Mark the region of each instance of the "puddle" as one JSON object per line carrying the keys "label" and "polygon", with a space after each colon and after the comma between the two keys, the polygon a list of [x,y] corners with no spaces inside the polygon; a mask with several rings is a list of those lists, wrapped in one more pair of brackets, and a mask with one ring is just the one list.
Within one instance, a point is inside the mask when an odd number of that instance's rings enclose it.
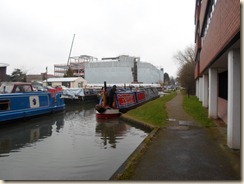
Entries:
{"label": "puddle", "polygon": [[182,126],[194,126],[195,125],[194,122],[188,121],[179,121],[179,125]]}
{"label": "puddle", "polygon": [[174,130],[189,130],[189,126],[171,126],[167,127],[167,129]]}
{"label": "puddle", "polygon": [[169,121],[176,121],[176,119],[170,118],[166,119]]}

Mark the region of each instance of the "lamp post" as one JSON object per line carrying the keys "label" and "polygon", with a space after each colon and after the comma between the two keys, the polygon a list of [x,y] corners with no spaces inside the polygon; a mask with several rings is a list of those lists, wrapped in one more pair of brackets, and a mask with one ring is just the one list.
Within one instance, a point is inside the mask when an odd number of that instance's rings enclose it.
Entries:
{"label": "lamp post", "polygon": [[46,65],[46,86],[48,86],[48,67]]}

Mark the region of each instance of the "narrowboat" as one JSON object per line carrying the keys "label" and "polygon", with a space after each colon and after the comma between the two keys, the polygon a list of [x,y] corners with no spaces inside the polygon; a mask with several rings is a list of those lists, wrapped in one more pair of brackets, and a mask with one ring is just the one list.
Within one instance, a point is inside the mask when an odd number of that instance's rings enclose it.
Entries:
{"label": "narrowboat", "polygon": [[24,118],[28,118],[36,116],[54,112],[62,111],[65,109],[65,105],[64,101],[61,97],[62,92],[45,92],[33,91],[33,86],[29,83],[14,82],[16,83],[3,83],[0,88],[0,123],[8,121],[20,119]]}
{"label": "narrowboat", "polygon": [[121,89],[116,89],[116,91],[113,97],[113,105],[109,104],[109,98],[110,98],[105,85],[103,94],[100,100],[99,104],[97,104],[95,108],[96,110],[96,117],[100,119],[107,119],[111,118],[118,117],[123,113],[124,113],[145,103],[155,99],[159,97],[158,93],[157,88],[149,87],[147,87],[139,89],[127,89],[129,90]]}
{"label": "narrowboat", "polygon": [[98,101],[98,92],[100,92],[96,89],[90,88],[66,88],[62,90],[64,91],[63,92],[62,97],[64,100],[66,104],[71,104],[69,103],[76,104],[81,104],[85,102],[91,102]]}

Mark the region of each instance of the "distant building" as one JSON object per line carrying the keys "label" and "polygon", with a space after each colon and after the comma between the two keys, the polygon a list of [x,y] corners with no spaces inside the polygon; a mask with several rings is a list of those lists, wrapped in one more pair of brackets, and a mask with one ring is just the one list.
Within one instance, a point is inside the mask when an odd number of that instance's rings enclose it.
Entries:
{"label": "distant building", "polygon": [[7,66],[9,66],[9,65],[4,63],[0,63],[0,82],[5,81],[6,81],[6,76]]}
{"label": "distant building", "polygon": [[54,67],[54,76],[57,77],[63,77],[68,69],[69,67],[73,70],[74,74],[74,76],[79,77],[83,77],[83,79],[85,75],[84,70],[84,64],[88,62],[98,61],[96,60],[98,59],[92,56],[84,55],[79,55],[81,56],[77,56],[71,57],[69,58],[69,62],[66,64],[55,64]]}
{"label": "distant building", "polygon": [[241,128],[241,68],[240,45],[240,10],[241,6],[239,0],[223,1],[225,0],[196,0],[195,9],[195,59],[196,65],[195,69],[196,89],[196,95],[202,103],[204,107],[208,108],[209,117],[214,119],[221,118],[227,125],[227,143],[230,148],[240,148],[241,138],[240,134]]}
{"label": "distant building", "polygon": [[102,61],[93,62],[89,62],[85,63],[85,78],[89,84],[100,84],[105,81],[108,83],[117,83],[115,84],[122,83],[139,83],[154,84],[164,80],[163,78],[164,74],[163,69],[158,69],[153,65],[149,63],[145,62],[141,62],[139,57],[133,57],[125,55],[120,55],[122,56],[107,58],[102,58]]}
{"label": "distant building", "polygon": [[86,80],[85,80],[81,77],[69,77],[65,78],[50,78],[44,81],[43,82],[43,86],[50,86],[54,87],[59,86],[64,86],[70,88],[81,88],[86,86],[87,84]]}
{"label": "distant building", "polygon": [[46,79],[46,78],[50,78],[54,76],[52,74],[48,74],[46,77],[46,73],[42,73],[40,74],[30,74],[26,75],[26,81],[29,82],[38,81],[42,81]]}
{"label": "distant building", "polygon": [[84,55],[79,56],[70,58],[70,62],[67,64],[54,64],[54,77],[63,77],[69,67],[74,71],[74,76],[80,77],[84,77],[89,84],[101,84],[105,81],[108,83],[141,83],[152,84],[159,83],[164,81],[164,72],[162,68],[160,69],[149,63],[145,62],[141,62],[139,57],[134,57],[123,55],[117,57],[103,58],[100,61],[95,57]]}

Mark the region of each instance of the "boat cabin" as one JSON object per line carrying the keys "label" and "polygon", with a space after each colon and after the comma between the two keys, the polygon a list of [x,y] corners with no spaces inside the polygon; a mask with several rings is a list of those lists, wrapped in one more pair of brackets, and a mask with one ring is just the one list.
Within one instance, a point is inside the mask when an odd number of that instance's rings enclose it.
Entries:
{"label": "boat cabin", "polygon": [[19,93],[32,92],[34,91],[31,83],[21,82],[5,82],[1,85],[0,89],[0,93],[2,94],[7,93]]}
{"label": "boat cabin", "polygon": [[10,121],[18,119],[27,118],[37,116],[54,112],[62,111],[65,109],[65,105],[64,101],[61,97],[62,92],[55,91],[51,92],[34,91],[32,87],[31,83],[17,82],[11,83],[3,83],[0,88],[0,124]]}

